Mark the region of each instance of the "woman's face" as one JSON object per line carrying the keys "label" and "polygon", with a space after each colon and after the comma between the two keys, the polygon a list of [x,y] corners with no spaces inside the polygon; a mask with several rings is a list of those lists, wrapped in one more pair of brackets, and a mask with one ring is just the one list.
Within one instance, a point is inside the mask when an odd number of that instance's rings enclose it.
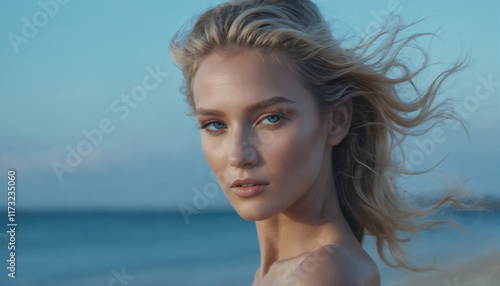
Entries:
{"label": "woman's face", "polygon": [[[234,208],[241,217],[247,220],[262,220],[273,216],[284,210],[312,188],[319,179],[321,170],[325,164],[328,147],[325,127],[320,123],[319,115],[312,96],[301,84],[293,71],[264,63],[256,52],[244,51],[225,58],[215,52],[202,61],[193,83],[193,91],[196,110],[196,116],[201,128],[201,141],[204,154],[212,170],[216,175],[223,191]],[[251,178],[267,183],[262,192],[249,197],[239,197],[230,185],[238,178]]]}

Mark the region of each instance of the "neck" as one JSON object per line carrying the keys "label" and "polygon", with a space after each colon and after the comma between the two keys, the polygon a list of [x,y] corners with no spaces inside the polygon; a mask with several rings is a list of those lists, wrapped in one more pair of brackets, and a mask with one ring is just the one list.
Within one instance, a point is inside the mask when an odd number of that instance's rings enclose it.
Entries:
{"label": "neck", "polygon": [[341,211],[334,185],[330,164],[326,164],[316,183],[300,198],[285,210],[267,219],[260,221],[256,221],[256,225],[261,254],[261,264],[260,273],[262,277],[266,274],[273,263],[293,258],[313,251],[320,246],[328,244],[339,244],[356,239]]}

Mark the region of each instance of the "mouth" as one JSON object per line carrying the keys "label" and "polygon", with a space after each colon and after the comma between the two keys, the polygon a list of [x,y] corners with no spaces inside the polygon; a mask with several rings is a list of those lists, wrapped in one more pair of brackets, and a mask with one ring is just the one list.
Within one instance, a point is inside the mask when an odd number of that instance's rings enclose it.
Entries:
{"label": "mouth", "polygon": [[245,197],[245,198],[254,196],[263,192],[269,184],[268,182],[262,180],[258,180],[253,178],[248,177],[246,178],[239,178],[233,181],[231,188],[236,195],[240,197]]}
{"label": "mouth", "polygon": [[247,187],[256,186],[265,185],[263,184],[245,184],[243,185],[238,185],[235,187]]}
{"label": "mouth", "polygon": [[269,184],[244,184],[242,185],[237,185],[236,187],[232,187],[233,192],[238,196],[244,198],[252,197],[264,192],[268,185]]}

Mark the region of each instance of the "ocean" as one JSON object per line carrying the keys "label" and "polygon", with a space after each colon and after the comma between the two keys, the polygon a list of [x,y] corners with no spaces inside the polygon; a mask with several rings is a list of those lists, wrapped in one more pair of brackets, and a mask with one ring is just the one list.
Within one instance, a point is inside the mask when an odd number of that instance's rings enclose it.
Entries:
{"label": "ocean", "polygon": [[[260,264],[260,254],[254,222],[242,220],[235,212],[221,213],[203,213],[191,216],[187,225],[180,213],[129,213],[39,212],[25,213],[19,212],[17,216],[16,241],[16,279],[7,276],[8,242],[5,229],[0,235],[0,253],[3,266],[0,285],[58,286],[101,285],[113,286],[206,285],[251,285],[255,272]],[[500,250],[500,212],[459,212],[454,217],[466,227],[466,231],[454,229],[439,229],[422,231],[408,246],[409,253],[415,257],[412,261],[426,263],[431,262],[434,254],[440,266],[447,267]],[[381,273],[382,285],[396,285],[422,275],[410,275],[399,269],[394,269],[386,265],[378,258],[373,239],[367,236],[364,247],[377,263]]]}

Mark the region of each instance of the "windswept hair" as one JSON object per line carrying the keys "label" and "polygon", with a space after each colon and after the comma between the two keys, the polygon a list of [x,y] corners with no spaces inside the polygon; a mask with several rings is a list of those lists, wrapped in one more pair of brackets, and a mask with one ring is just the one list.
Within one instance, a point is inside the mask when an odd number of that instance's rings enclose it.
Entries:
{"label": "windswept hair", "polygon": [[[393,25],[384,25],[376,35],[363,39],[352,48],[344,47],[345,42],[334,38],[329,26],[312,0],[233,0],[219,5],[207,11],[199,17],[191,30],[185,33],[177,32],[171,41],[170,50],[174,63],[182,70],[185,81],[180,91],[185,95],[193,116],[195,108],[192,89],[193,79],[202,60],[211,53],[231,54],[243,50],[258,51],[264,60],[292,65],[305,86],[312,94],[322,117],[347,101],[352,100],[352,123],[348,133],[341,143],[333,147],[332,154],[333,174],[341,209],[358,241],[362,243],[365,234],[375,236],[379,256],[387,265],[418,271],[435,269],[429,266],[419,267],[411,264],[402,246],[423,229],[454,225],[454,221],[430,220],[428,216],[449,203],[464,207],[454,196],[460,191],[458,187],[435,205],[423,206],[405,199],[395,179],[399,174],[421,174],[403,168],[394,155],[405,137],[423,134],[445,119],[457,119],[447,100],[435,101],[436,95],[444,80],[465,66],[466,60],[459,60],[437,76],[423,92],[414,84],[414,78],[429,66],[427,52],[416,44],[416,38],[435,35],[431,33],[415,34],[399,39],[400,32],[407,28],[399,21]],[[422,54],[423,64],[413,72],[400,58],[400,53],[404,47],[413,47]],[[396,264],[389,261],[383,252],[386,245]],[[397,86],[405,83],[409,87],[402,95]],[[414,96],[408,101],[407,91]]]}

